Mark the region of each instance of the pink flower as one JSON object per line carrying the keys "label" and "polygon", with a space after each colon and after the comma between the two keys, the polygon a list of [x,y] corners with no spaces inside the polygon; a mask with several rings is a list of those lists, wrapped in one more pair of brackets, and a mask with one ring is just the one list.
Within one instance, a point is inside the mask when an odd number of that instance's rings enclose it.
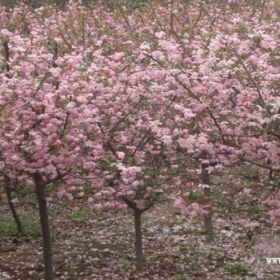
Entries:
{"label": "pink flower", "polygon": [[20,201],[18,201],[20,200],[16,197],[11,200],[11,201],[14,205],[18,205]]}
{"label": "pink flower", "polygon": [[143,44],[142,42],[139,48],[139,49],[143,51],[147,51],[150,50],[150,46],[149,43],[145,42],[143,42]]}
{"label": "pink flower", "polygon": [[81,198],[85,196],[85,193],[83,192],[79,192],[77,195],[77,197]]}
{"label": "pink flower", "polygon": [[158,31],[160,32],[156,32],[155,35],[158,39],[161,39],[167,34],[163,31]]}
{"label": "pink flower", "polygon": [[73,208],[73,212],[78,212],[80,209],[80,207],[76,206]]}
{"label": "pink flower", "polygon": [[253,229],[260,226],[260,223],[256,221],[251,221],[247,219],[241,219],[239,222],[242,226],[249,229]]}
{"label": "pink flower", "polygon": [[118,152],[116,153],[119,158],[119,159],[123,160],[125,157],[125,153],[123,152]]}

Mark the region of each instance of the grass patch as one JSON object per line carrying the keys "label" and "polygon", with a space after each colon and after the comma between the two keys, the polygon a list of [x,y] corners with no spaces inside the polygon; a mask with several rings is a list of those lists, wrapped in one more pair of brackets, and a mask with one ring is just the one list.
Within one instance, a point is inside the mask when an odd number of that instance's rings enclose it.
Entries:
{"label": "grass patch", "polygon": [[247,272],[247,268],[242,264],[229,264],[224,267],[226,271],[230,272],[231,274],[240,275],[245,275]]}
{"label": "grass patch", "polygon": [[244,174],[245,178],[249,179],[250,180],[259,180],[261,174],[260,172],[260,168],[256,166],[252,165],[250,166],[246,168],[245,167]]}
{"label": "grass patch", "polygon": [[87,220],[89,217],[89,213],[87,211],[83,210],[78,210],[80,211],[77,211],[73,213],[72,213],[71,217],[70,217],[72,221],[79,222],[81,222]]}
{"label": "grass patch", "polygon": [[188,279],[185,273],[182,272],[178,274],[177,279],[178,280],[188,280]]}
{"label": "grass patch", "polygon": [[119,264],[119,266],[121,269],[126,271],[130,269],[131,265],[131,262],[130,261],[126,259],[122,259]]}
{"label": "grass patch", "polygon": [[[40,233],[40,226],[37,220],[30,214],[25,214],[20,216],[20,217],[22,223],[24,234],[27,236],[33,236],[31,237],[38,236]],[[11,236],[16,235],[17,233],[17,228],[13,218],[8,215],[0,217],[0,237]]]}
{"label": "grass patch", "polygon": [[71,277],[75,277],[77,273],[77,268],[75,264],[74,263],[70,263],[67,267],[67,271],[70,276]]}

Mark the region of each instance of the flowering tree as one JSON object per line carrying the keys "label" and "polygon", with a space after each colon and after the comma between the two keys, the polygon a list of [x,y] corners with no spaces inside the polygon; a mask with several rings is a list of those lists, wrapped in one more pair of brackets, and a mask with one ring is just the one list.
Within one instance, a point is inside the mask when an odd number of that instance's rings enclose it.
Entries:
{"label": "flowering tree", "polygon": [[[80,79],[79,71],[73,72],[73,67],[80,68],[79,56],[66,56],[60,61],[58,46],[54,43],[54,48],[50,51],[46,42],[46,37],[40,35],[41,29],[36,25],[37,21],[32,27],[32,35],[18,34],[18,30],[11,32],[6,29],[2,29],[1,36],[6,57],[4,70],[1,75],[1,144],[2,159],[6,166],[12,166],[13,170],[34,189],[38,202],[41,226],[42,230],[46,279],[53,279],[53,275],[50,234],[48,220],[46,194],[46,187],[67,176],[78,166],[84,154],[83,150],[84,142],[87,140],[83,133],[85,122],[81,115],[84,109],[77,103],[73,106],[74,98],[82,90],[77,83]],[[33,41],[33,35],[39,36]]]}
{"label": "flowering tree", "polygon": [[93,195],[89,200],[94,207],[101,208],[129,208],[133,211],[135,220],[135,242],[137,266],[141,270],[144,261],[142,249],[141,222],[141,214],[151,208],[159,198],[166,185],[166,178],[161,171],[169,165],[167,156],[172,153],[169,130],[165,125],[166,118],[169,113],[169,108],[175,99],[171,94],[164,96],[156,84],[166,76],[163,70],[147,66],[140,61],[139,54],[133,54],[136,58],[133,62],[133,67],[127,59],[128,55],[120,52],[105,58],[99,58],[102,63],[98,63],[98,70],[96,74],[89,68],[93,82],[100,72],[108,77],[103,84],[99,83],[97,91],[102,92],[102,96],[97,93],[94,101],[90,101],[90,93],[85,98],[92,113],[95,106],[99,107],[96,113],[98,117],[99,139],[102,148],[103,154],[93,171],[91,165],[85,167],[83,172],[98,177],[91,182]]}
{"label": "flowering tree", "polygon": [[[177,141],[179,151],[184,153],[188,158],[197,159],[200,166],[201,182],[204,186],[204,194],[207,205],[210,201],[209,172],[225,167],[231,167],[245,162],[265,168],[271,172],[279,170],[275,164],[278,160],[278,138],[276,130],[277,124],[277,101],[275,88],[277,83],[279,68],[279,63],[277,57],[277,48],[279,41],[276,36],[278,23],[271,24],[265,21],[266,17],[277,21],[277,11],[268,9],[273,5],[273,1],[269,2],[267,7],[254,6],[253,18],[250,4],[246,7],[244,2],[231,1],[222,6],[223,14],[220,13],[222,7],[215,5],[207,5],[208,13],[203,5],[199,6],[192,10],[187,6],[179,2],[174,5],[160,11],[151,10],[150,26],[154,24],[157,31],[149,35],[153,37],[145,45],[145,56],[166,71],[167,75],[174,81],[177,100],[172,107],[175,118],[171,118],[172,136],[173,145]],[[209,241],[213,239],[211,220],[211,215],[205,214],[205,226]],[[187,212],[189,208],[179,199],[175,203]],[[182,25],[183,14],[187,13],[192,20]],[[197,207],[197,214],[204,208]],[[210,14],[218,16],[211,18]],[[213,32],[214,27],[219,32]]]}

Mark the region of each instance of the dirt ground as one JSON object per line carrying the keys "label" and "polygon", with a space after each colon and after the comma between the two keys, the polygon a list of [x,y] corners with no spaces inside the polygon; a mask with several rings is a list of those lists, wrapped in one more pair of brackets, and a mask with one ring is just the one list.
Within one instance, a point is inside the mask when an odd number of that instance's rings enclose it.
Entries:
{"label": "dirt ground", "polygon": [[[249,216],[260,223],[260,227],[254,230],[253,234],[257,235],[266,233],[273,234],[279,234],[279,227],[275,226],[271,227],[257,202],[260,188],[257,184],[248,187],[251,195],[239,191],[234,184],[229,183],[223,191],[219,190],[219,181],[217,186],[213,188],[214,207],[214,217],[215,241],[207,245],[203,228],[203,218],[184,216],[174,209],[168,200],[143,215],[143,224],[144,250],[146,261],[145,269],[141,272],[136,272],[134,264],[133,235],[133,221],[131,213],[117,212],[96,213],[89,210],[78,210],[74,213],[72,208],[57,204],[50,207],[50,214],[53,236],[53,248],[56,279],[99,280],[151,279],[176,280],[217,280],[250,279],[272,280],[280,279],[280,272],[268,272],[257,264],[254,249],[248,245],[247,230],[242,227],[238,221],[245,215]],[[31,280],[43,279],[41,236],[30,237],[1,236],[0,241],[0,280]],[[3,215],[8,215],[6,205],[0,207]]]}

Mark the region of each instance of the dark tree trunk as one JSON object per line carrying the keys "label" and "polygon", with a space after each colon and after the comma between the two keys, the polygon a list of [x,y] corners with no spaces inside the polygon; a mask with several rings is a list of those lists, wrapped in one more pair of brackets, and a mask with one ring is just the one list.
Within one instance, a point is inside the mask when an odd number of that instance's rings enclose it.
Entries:
{"label": "dark tree trunk", "polygon": [[142,227],[141,218],[142,212],[138,209],[133,209],[134,211],[135,232],[135,243],[136,261],[136,269],[138,270],[142,270],[144,265],[144,258],[142,240]]}
{"label": "dark tree trunk", "polygon": [[52,248],[50,231],[48,217],[47,203],[44,189],[45,187],[42,176],[38,173],[37,173],[33,175],[33,177],[35,185],[35,189],[39,207],[39,214],[40,218],[41,230],[43,242],[43,252],[44,262],[45,280],[54,280],[53,271]]}
{"label": "dark tree trunk", "polygon": [[13,217],[16,224],[17,229],[17,233],[19,234],[23,234],[23,228],[20,220],[15,207],[12,201],[12,196],[11,181],[9,177],[8,176],[4,176],[5,178],[5,191],[7,196],[9,207],[11,211]]}
{"label": "dark tree trunk", "polygon": [[128,198],[127,197],[123,197],[124,202],[125,202],[130,209],[133,210],[134,215],[134,219],[135,239],[135,243],[136,263],[136,269],[139,271],[143,270],[145,262],[143,250],[142,233],[142,225],[141,218],[142,214],[153,206],[153,203],[148,204],[144,209],[140,209],[138,208],[136,203],[132,201]]}
{"label": "dark tree trunk", "polygon": [[[203,165],[202,166],[201,180],[203,185],[207,185],[208,186],[204,187],[204,192],[205,204],[210,204],[211,202],[211,198],[210,179],[209,174],[207,170],[206,169],[207,166]],[[204,215],[204,224],[206,236],[206,241],[210,243],[211,242],[214,240],[214,234],[212,218],[212,213],[211,208],[208,213]]]}

